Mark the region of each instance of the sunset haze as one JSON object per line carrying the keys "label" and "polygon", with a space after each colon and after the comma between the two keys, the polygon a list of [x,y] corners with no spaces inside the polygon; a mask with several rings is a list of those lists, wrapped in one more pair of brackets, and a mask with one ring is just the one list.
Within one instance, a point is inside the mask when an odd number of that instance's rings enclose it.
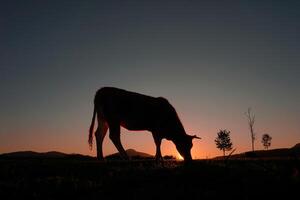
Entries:
{"label": "sunset haze", "polygon": [[[261,136],[267,132],[273,139],[270,148],[289,148],[300,142],[300,95],[299,91],[300,81],[300,2],[296,1],[131,1],[20,1],[13,0],[0,2],[0,37],[0,153],[29,150],[41,152],[58,151],[96,156],[96,149],[89,151],[88,140],[88,130],[92,119],[94,95],[99,88],[106,86],[116,87],[156,97],[165,97],[174,106],[188,134],[197,135],[203,139],[193,141],[192,158],[211,158],[223,154],[216,146],[214,141],[220,129],[231,130],[231,140],[236,153],[251,151],[251,138],[245,113],[250,106],[255,117],[254,129],[256,134],[255,149],[262,150]],[[131,149],[155,155],[155,146],[151,133],[144,131],[135,132],[122,129],[121,140],[125,149]],[[174,143],[163,139],[162,154],[178,156]],[[103,145],[104,154],[109,155],[117,151],[107,135]]]}

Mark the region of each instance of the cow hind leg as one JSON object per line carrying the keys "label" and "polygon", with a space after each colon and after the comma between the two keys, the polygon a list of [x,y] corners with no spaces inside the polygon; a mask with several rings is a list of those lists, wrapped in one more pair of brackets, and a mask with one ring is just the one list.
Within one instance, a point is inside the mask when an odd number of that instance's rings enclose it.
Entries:
{"label": "cow hind leg", "polygon": [[120,136],[120,125],[118,124],[114,124],[112,125],[113,124],[109,125],[110,133],[110,135],[109,136],[115,146],[119,152],[121,157],[126,160],[130,159],[129,158],[121,143]]}
{"label": "cow hind leg", "polygon": [[107,125],[106,121],[101,118],[98,117],[98,127],[95,134],[97,147],[97,157],[99,160],[103,160],[104,159],[103,154],[103,148],[102,150],[103,141],[108,129],[108,125]]}

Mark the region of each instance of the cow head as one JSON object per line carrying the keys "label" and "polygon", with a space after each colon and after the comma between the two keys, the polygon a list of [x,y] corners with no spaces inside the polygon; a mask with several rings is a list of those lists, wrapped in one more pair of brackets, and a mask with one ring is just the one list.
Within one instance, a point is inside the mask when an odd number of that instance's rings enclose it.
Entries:
{"label": "cow head", "polygon": [[201,138],[195,135],[191,136],[192,135],[183,135],[185,136],[181,138],[175,142],[176,148],[180,154],[184,159],[184,161],[191,161],[192,159],[191,153],[191,149],[193,145],[192,140],[196,138],[197,139],[201,139]]}

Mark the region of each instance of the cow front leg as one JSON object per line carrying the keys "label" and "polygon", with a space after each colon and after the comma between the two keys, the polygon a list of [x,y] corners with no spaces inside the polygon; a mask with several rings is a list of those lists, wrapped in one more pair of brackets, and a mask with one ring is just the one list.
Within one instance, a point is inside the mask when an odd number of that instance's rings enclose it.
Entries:
{"label": "cow front leg", "polygon": [[153,135],[154,140],[156,147],[156,153],[155,158],[157,162],[162,161],[163,159],[161,153],[161,147],[160,149],[162,138],[159,137],[154,134]]}
{"label": "cow front leg", "polygon": [[119,152],[121,157],[122,158],[126,160],[130,159],[129,158],[121,143],[120,136],[120,126],[118,125],[113,125],[109,127],[110,129],[110,134],[109,136],[115,146]]}

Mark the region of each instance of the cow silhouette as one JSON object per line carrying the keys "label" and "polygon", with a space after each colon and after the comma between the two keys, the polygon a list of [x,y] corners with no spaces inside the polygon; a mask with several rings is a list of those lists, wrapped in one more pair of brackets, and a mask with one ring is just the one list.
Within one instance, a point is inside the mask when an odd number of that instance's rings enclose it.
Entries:
{"label": "cow silhouette", "polygon": [[156,147],[156,160],[162,160],[162,157],[160,148],[162,139],[170,140],[175,144],[176,148],[185,161],[193,160],[190,152],[193,145],[192,140],[195,138],[201,139],[195,135],[193,136],[186,134],[185,130],[173,106],[164,97],[153,97],[112,87],[103,87],[97,91],[94,100],[94,108],[92,120],[89,131],[89,141],[90,148],[92,148],[93,138],[93,132],[96,115],[97,115],[98,126],[95,132],[97,151],[97,157],[99,160],[103,160],[103,152],[102,148],[103,140],[109,128],[109,136],[115,146],[123,159],[129,159],[121,143],[120,136],[120,128],[121,126],[129,130],[137,131],[142,130],[146,130],[152,133]]}

